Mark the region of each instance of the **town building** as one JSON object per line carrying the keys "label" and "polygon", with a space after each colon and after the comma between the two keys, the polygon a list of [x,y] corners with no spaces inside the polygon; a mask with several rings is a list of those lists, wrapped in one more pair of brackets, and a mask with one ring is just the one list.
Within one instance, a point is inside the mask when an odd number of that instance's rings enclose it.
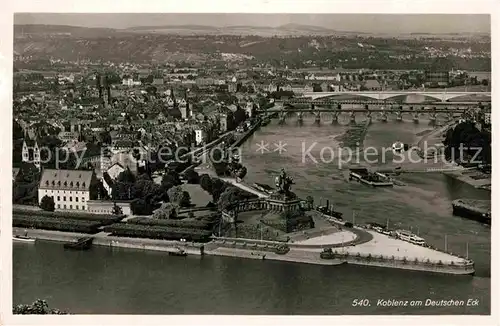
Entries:
{"label": "town building", "polygon": [[40,149],[36,140],[26,139],[23,140],[22,153],[22,162],[33,163],[40,170],[41,162]]}
{"label": "town building", "polygon": [[114,211],[114,207],[115,205],[121,208],[123,215],[132,215],[132,213],[130,205],[130,201],[124,201],[122,200],[118,201],[96,200],[90,200],[87,204],[89,213],[98,214],[108,214],[112,215]]}
{"label": "town building", "polygon": [[219,115],[219,119],[220,131],[223,132],[223,133],[228,131],[229,123],[229,117],[227,114],[223,113]]}
{"label": "town building", "polygon": [[194,130],[195,134],[195,142],[197,146],[201,145],[205,142],[206,138],[206,133],[204,129],[204,128],[199,127]]}
{"label": "town building", "polygon": [[87,210],[87,203],[91,198],[94,199],[97,195],[97,187],[95,187],[97,180],[94,171],[82,170],[67,170],[45,169],[42,174],[38,191],[38,198],[40,202],[45,195],[53,198],[56,210],[78,210],[83,211]]}

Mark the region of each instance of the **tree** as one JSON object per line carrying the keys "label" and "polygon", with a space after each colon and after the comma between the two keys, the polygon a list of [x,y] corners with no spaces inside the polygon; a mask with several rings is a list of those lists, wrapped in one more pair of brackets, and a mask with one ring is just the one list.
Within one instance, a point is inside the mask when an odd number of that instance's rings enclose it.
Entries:
{"label": "tree", "polygon": [[236,126],[240,125],[243,121],[245,121],[247,117],[246,113],[245,109],[244,111],[241,107],[238,107],[236,111],[234,112],[233,117],[234,121],[234,125]]}
{"label": "tree", "polygon": [[221,180],[217,178],[216,178],[212,180],[212,189],[211,194],[213,198],[214,203],[218,202],[219,199],[222,193],[223,193],[227,186],[227,184]]}
{"label": "tree", "polygon": [[235,187],[229,187],[224,190],[224,191],[220,196],[220,197],[217,203],[220,210],[223,210],[228,208],[233,204],[242,199],[241,197],[242,197],[239,189]]}
{"label": "tree", "polygon": [[115,201],[113,208],[113,215],[123,215],[123,211],[121,207],[116,204],[116,203]]}
{"label": "tree", "polygon": [[131,172],[129,168],[127,168],[127,169],[119,174],[117,178],[117,182],[130,183],[135,183],[136,179],[135,175]]}
{"label": "tree", "polygon": [[40,205],[40,209],[41,207],[44,211],[48,211],[53,212],[55,209],[55,203],[53,197],[48,197],[50,196],[46,195],[41,199]]}
{"label": "tree", "polygon": [[167,173],[164,174],[162,178],[161,184],[164,185],[169,184],[175,186],[182,185],[182,181],[180,179],[179,174],[174,171],[170,170],[168,170]]}
{"label": "tree", "polygon": [[59,315],[66,314],[68,313],[60,311],[57,309],[52,309],[50,308],[45,300],[38,299],[30,305],[22,304],[14,306],[13,311],[13,315],[21,314],[25,315],[30,314],[40,315],[49,314],[55,314]]}
{"label": "tree", "polygon": [[104,131],[100,133],[99,136],[100,141],[104,144],[111,144],[112,140],[110,133],[108,131]]}
{"label": "tree", "polygon": [[213,183],[211,177],[207,174],[202,174],[199,179],[199,183],[202,189],[207,192],[211,194],[212,192],[212,185]]}
{"label": "tree", "polygon": [[130,204],[132,212],[135,215],[151,215],[152,213],[152,207],[144,200],[139,198],[135,198],[137,199],[132,200],[131,204]]}
{"label": "tree", "polygon": [[308,209],[312,209],[314,206],[314,198],[311,196],[307,196],[306,198],[306,202],[308,206]]}
{"label": "tree", "polygon": [[171,203],[163,203],[162,206],[153,213],[153,218],[158,219],[173,219],[177,218],[178,214],[177,215],[178,206],[177,204]]}
{"label": "tree", "polygon": [[190,169],[186,171],[185,176],[187,183],[192,184],[198,184],[200,180],[200,177],[198,173],[192,169]]}
{"label": "tree", "polygon": [[180,186],[175,186],[168,190],[168,195],[171,203],[177,204],[181,207],[189,207],[191,203],[190,201],[191,201],[190,195],[187,191],[183,191],[182,187]]}
{"label": "tree", "polygon": [[242,179],[246,176],[247,172],[247,168],[243,166],[237,170],[236,173],[236,177],[241,180]]}

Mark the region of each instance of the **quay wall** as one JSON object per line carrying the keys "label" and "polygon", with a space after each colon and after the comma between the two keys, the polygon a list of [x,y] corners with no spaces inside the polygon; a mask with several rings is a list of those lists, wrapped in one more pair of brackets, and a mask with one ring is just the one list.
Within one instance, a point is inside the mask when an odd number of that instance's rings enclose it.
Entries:
{"label": "quay wall", "polygon": [[379,267],[402,269],[437,273],[461,275],[472,275],[475,271],[473,263],[469,264],[448,264],[436,262],[414,261],[407,261],[400,259],[393,259],[389,257],[371,257],[362,255],[360,256],[349,256],[344,258],[347,263],[350,264]]}
{"label": "quay wall", "polygon": [[261,126],[261,122],[259,119],[255,124],[248,129],[242,136],[231,145],[232,148],[235,148],[241,146],[257,129]]}
{"label": "quay wall", "polygon": [[[293,249],[302,253],[301,258],[294,255],[276,255],[275,250],[286,242],[249,239],[225,238],[213,237],[213,241],[206,246],[216,248],[205,252],[205,245],[196,243],[186,243],[173,241],[137,238],[117,237],[102,233],[94,235],[56,231],[33,229],[26,230],[21,228],[13,228],[13,235],[24,235],[27,230],[29,236],[44,240],[63,242],[75,241],[83,237],[94,237],[93,244],[100,246],[169,252],[174,252],[181,249],[190,255],[217,255],[259,259],[259,255],[251,252],[261,252],[266,255],[266,259],[329,265],[342,263],[378,267],[392,268],[458,275],[471,275],[475,272],[473,263],[453,264],[429,261],[412,261],[396,257],[374,256],[362,254],[334,254],[334,259],[323,260],[319,258],[320,252],[313,249],[308,251],[304,248],[303,250]],[[219,247],[226,248],[225,251],[218,252]]]}
{"label": "quay wall", "polygon": [[27,230],[29,236],[42,240],[58,242],[74,242],[83,237],[93,237],[93,245],[120,248],[126,248],[146,250],[170,252],[175,252],[181,249],[191,255],[204,255],[204,245],[202,244],[152,239],[120,237],[112,236],[102,233],[93,235],[89,234],[56,231],[48,230],[32,229],[26,230],[13,227],[13,235],[24,235]]}
{"label": "quay wall", "polygon": [[62,242],[66,242],[75,241],[81,238],[86,237],[93,236],[89,234],[68,232],[57,231],[36,229],[28,229],[13,227],[12,229],[13,235],[23,235],[27,232],[28,236],[38,239],[50,241]]}
{"label": "quay wall", "polygon": [[[429,272],[462,275],[469,275],[475,273],[474,263],[454,264],[430,260],[426,261],[418,261],[406,260],[405,257],[397,257],[375,256],[358,253],[341,254],[334,253],[335,260],[344,262],[350,264],[379,267],[393,268]],[[270,252],[274,252],[278,246],[285,244],[292,249],[296,249],[307,253],[319,257],[320,253],[319,249],[333,246],[289,244],[285,242],[250,239],[233,238],[213,237],[213,243],[221,247],[228,248],[240,249]],[[294,261],[295,257],[292,259],[279,259]],[[300,261],[307,262],[305,259]]]}
{"label": "quay wall", "polygon": [[175,252],[181,249],[190,255],[203,255],[204,250],[204,246],[194,243],[185,243],[173,241],[138,238],[119,237],[109,236],[100,236],[94,237],[93,244],[95,245],[111,247],[136,249],[169,252]]}

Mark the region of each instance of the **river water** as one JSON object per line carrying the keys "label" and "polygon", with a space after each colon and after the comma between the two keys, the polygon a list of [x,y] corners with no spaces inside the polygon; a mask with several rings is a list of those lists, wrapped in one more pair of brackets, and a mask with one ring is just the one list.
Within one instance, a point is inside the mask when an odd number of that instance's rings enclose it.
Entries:
{"label": "river water", "polygon": [[[255,133],[242,148],[242,158],[248,169],[247,182],[273,183],[273,179],[283,166],[296,182],[293,189],[300,197],[313,196],[316,203],[330,201],[349,218],[355,210],[356,223],[371,221],[416,231],[431,244],[444,249],[446,236],[448,249],[455,253],[465,255],[468,242],[468,256],[476,262],[476,275],[472,277],[439,275],[417,272],[355,266],[321,266],[220,257],[170,257],[162,253],[123,249],[93,248],[88,252],[65,252],[60,244],[39,242],[34,245],[14,244],[13,275],[14,303],[29,303],[38,298],[46,299],[50,306],[79,314],[363,314],[490,314],[490,227],[451,215],[451,200],[462,197],[489,199],[489,192],[478,190],[442,175],[408,174],[398,178],[407,185],[388,189],[374,189],[347,181],[345,169],[339,170],[338,159],[330,159],[338,144],[335,137],[343,133],[348,127],[325,122],[320,126],[315,126],[311,118],[306,118],[300,127],[292,119],[282,126],[275,121]],[[407,121],[403,123],[375,123],[369,128],[364,145],[378,147],[389,146],[396,140],[409,143],[417,142],[416,133],[430,129],[424,120],[418,125]],[[422,300],[422,306],[390,307],[380,305],[378,300]],[[427,300],[463,300],[465,305],[440,307],[425,306]],[[369,306],[352,306],[355,299],[369,299]],[[478,305],[467,306],[467,299],[478,299]],[[259,152],[257,143],[267,145],[268,151]],[[310,155],[302,156],[311,146]],[[281,140],[282,151],[276,150]],[[390,164],[378,162],[378,166]]]}

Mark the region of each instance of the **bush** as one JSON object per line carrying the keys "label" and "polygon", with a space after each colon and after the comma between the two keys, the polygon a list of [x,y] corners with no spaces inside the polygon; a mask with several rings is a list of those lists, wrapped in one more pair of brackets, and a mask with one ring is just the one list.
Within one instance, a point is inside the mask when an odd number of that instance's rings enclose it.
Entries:
{"label": "bush", "polygon": [[13,227],[30,228],[61,231],[93,234],[98,232],[102,223],[98,221],[80,220],[61,218],[57,218],[34,216],[33,215],[29,216],[13,215]]}
{"label": "bush", "polygon": [[136,215],[151,215],[152,213],[152,207],[145,200],[137,198],[132,201],[130,205],[133,214]]}
{"label": "bush", "polygon": [[348,228],[353,228],[353,226],[354,226],[352,222],[345,222],[344,226]]}
{"label": "bush", "polygon": [[201,242],[208,242],[213,232],[206,230],[192,229],[165,227],[167,226],[157,226],[123,223],[118,223],[105,227],[105,232],[109,232],[116,236],[121,236],[139,238],[161,239],[166,240],[176,240],[185,239],[186,241]]}
{"label": "bush", "polygon": [[320,254],[320,258],[323,259],[333,259],[335,258],[335,254],[333,252],[331,248],[325,248]]}
{"label": "bush", "polygon": [[78,220],[98,221],[105,222],[115,222],[121,220],[126,216],[122,215],[96,214],[87,213],[81,212],[56,212],[38,211],[37,210],[35,214],[33,211],[15,208],[13,210],[13,215],[29,216],[46,217],[69,219]]}
{"label": "bush", "polygon": [[282,255],[287,254],[290,250],[289,246],[285,244],[281,244],[283,245],[280,245],[275,249],[275,253],[278,254]]}
{"label": "bush", "polygon": [[197,184],[200,182],[200,178],[199,174],[195,171],[191,169],[185,172],[185,178],[188,184]]}
{"label": "bush", "polygon": [[38,299],[30,305],[21,304],[19,305],[14,306],[13,310],[13,314],[25,314],[23,315],[32,314],[39,315],[50,314],[54,314],[58,315],[67,314],[66,312],[63,312],[56,309],[50,309],[47,304],[46,301]]}
{"label": "bush", "polygon": [[206,221],[209,220],[208,215],[205,221],[201,220],[177,220],[161,219],[159,220],[146,217],[139,217],[130,219],[125,223],[131,224],[135,224],[155,226],[164,226],[180,228],[193,229],[199,229],[206,230],[210,229],[217,220],[213,218],[213,221]]}
{"label": "bush", "polygon": [[46,195],[41,199],[40,206],[40,208],[44,210],[44,211],[53,212],[55,209],[55,203],[53,197],[50,197]]}

